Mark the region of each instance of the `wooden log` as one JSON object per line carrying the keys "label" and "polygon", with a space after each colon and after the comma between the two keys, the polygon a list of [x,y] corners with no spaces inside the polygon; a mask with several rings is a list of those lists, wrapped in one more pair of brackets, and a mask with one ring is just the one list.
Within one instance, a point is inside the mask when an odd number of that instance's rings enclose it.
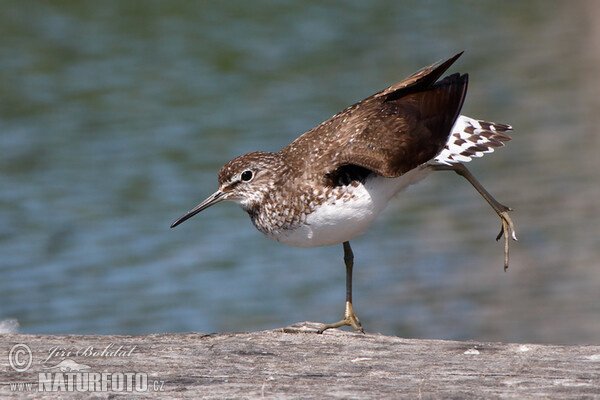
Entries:
{"label": "wooden log", "polygon": [[0,336],[0,399],[73,398],[118,399],[133,398],[191,399],[256,398],[412,398],[551,398],[555,399],[600,398],[600,346],[573,346],[468,342],[437,340],[405,339],[377,334],[362,334],[340,330],[330,330],[321,335],[314,333],[319,324],[306,322],[281,329],[255,332],[209,334],[194,333],[123,336],[75,335],[71,336],[10,334]]}

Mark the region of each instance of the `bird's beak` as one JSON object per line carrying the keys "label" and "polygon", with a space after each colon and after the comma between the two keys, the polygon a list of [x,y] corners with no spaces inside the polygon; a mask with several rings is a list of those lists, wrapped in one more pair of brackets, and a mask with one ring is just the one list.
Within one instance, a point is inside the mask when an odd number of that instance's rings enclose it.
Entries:
{"label": "bird's beak", "polygon": [[171,228],[173,228],[207,208],[226,199],[225,198],[224,193],[219,190],[210,196],[205,200],[191,210],[176,220],[172,223]]}

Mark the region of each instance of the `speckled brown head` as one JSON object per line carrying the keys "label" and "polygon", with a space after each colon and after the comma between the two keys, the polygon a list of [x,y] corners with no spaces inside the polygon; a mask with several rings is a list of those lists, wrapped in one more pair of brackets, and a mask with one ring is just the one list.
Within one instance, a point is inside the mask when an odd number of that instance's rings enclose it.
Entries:
{"label": "speckled brown head", "polygon": [[279,182],[287,171],[285,164],[280,153],[260,152],[251,152],[231,160],[222,167],[218,174],[219,189],[205,200],[174,222],[170,227],[174,227],[197,214],[210,206],[225,200],[233,201],[240,205],[244,210],[251,212],[259,207],[267,193],[277,188]]}

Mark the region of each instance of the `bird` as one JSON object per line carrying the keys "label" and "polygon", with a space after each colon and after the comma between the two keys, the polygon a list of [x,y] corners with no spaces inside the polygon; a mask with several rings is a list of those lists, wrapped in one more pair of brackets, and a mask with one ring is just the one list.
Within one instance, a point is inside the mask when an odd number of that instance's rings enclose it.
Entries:
{"label": "bird", "polygon": [[501,229],[496,240],[504,236],[504,270],[509,266],[509,237],[517,241],[514,224],[509,214],[512,208],[500,204],[477,180],[463,164],[493,151],[511,139],[508,133],[512,126],[475,119],[460,114],[467,92],[468,74],[455,73],[439,79],[464,52],[460,52],[451,58],[434,63],[421,69],[399,82],[345,109],[300,136],[290,144],[277,152],[254,151],[237,157],[225,164],[218,173],[218,190],[172,223],[173,228],[211,206],[223,201],[234,201],[248,214],[254,226],[267,237],[292,246],[303,247],[328,246],[342,244],[346,276],[346,299],[343,318],[336,322],[322,325],[316,332],[321,333],[329,329],[350,326],[356,331],[364,333],[362,325],[354,310],[352,299],[352,278],[354,259],[350,241],[364,234],[377,216],[396,195],[407,187],[420,181],[434,171],[453,171],[467,180],[488,203],[501,220]]}

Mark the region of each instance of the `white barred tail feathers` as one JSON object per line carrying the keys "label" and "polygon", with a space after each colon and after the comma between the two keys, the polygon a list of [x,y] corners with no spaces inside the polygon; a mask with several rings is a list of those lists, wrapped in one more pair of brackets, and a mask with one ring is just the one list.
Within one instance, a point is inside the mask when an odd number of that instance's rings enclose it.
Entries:
{"label": "white barred tail feathers", "polygon": [[502,147],[506,141],[512,139],[505,133],[513,128],[509,125],[501,124],[473,119],[465,116],[461,115],[456,121],[451,134],[446,144],[442,150],[434,159],[438,163],[449,165],[454,163],[467,162],[476,157],[482,157],[484,154],[493,152],[495,147]]}

